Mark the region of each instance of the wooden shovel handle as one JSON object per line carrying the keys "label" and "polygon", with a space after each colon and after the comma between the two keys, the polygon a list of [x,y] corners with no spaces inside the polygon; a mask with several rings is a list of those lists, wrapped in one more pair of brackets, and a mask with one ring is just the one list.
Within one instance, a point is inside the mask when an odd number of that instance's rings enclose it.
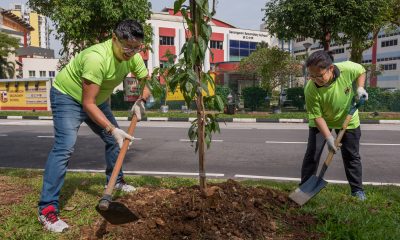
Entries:
{"label": "wooden shovel handle", "polygon": [[[115,185],[117,178],[118,175],[122,166],[123,161],[129,146],[130,140],[125,138],[123,144],[122,148],[121,148],[117,159],[110,179],[109,180],[107,187],[104,192],[104,195],[111,195]],[[132,136],[133,136],[135,128],[137,123],[137,119],[136,115],[133,115],[127,133]]]}

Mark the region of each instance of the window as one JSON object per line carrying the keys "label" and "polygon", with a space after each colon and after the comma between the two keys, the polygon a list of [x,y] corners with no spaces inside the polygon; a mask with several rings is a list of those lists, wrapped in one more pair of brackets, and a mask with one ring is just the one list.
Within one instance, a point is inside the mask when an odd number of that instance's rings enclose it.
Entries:
{"label": "window", "polygon": [[35,75],[35,71],[29,71],[29,77],[33,77],[34,79]]}
{"label": "window", "polygon": [[258,43],[257,42],[253,42],[236,40],[230,40],[229,43],[229,49],[230,55],[229,60],[232,61],[240,61],[242,58],[247,57],[256,49]]}
{"label": "window", "polygon": [[306,40],[306,38],[304,37],[300,37],[296,39],[296,42],[301,42]]}
{"label": "window", "polygon": [[339,54],[344,53],[344,48],[338,48],[340,49],[335,49],[331,51],[333,54]]}
{"label": "window", "polygon": [[388,47],[398,45],[398,39],[391,39],[393,40],[383,41],[381,43],[381,47]]}
{"label": "window", "polygon": [[160,36],[160,45],[174,45],[174,37]]}
{"label": "window", "polygon": [[383,70],[396,70],[397,68],[397,64],[383,64],[385,65],[381,65]]}
{"label": "window", "polygon": [[223,41],[215,41],[211,40],[210,43],[210,48],[215,49],[223,49]]}
{"label": "window", "polygon": [[41,77],[46,77],[46,71],[39,71],[40,78]]}
{"label": "window", "polygon": [[55,77],[55,71],[50,71],[48,72],[49,76],[50,77]]}

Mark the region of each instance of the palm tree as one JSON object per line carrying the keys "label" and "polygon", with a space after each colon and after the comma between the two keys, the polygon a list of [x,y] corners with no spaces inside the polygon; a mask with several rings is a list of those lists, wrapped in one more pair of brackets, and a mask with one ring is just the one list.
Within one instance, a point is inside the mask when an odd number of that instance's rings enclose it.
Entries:
{"label": "palm tree", "polygon": [[9,61],[8,62],[6,58],[0,57],[0,79],[13,78],[15,73],[15,63]]}

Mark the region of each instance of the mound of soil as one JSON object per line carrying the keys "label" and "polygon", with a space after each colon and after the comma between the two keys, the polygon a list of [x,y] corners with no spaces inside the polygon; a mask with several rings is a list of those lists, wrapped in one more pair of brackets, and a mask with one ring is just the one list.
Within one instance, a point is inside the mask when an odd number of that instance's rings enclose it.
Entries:
{"label": "mound of soil", "polygon": [[103,239],[109,237],[115,239],[141,239],[145,240],[158,239],[231,239],[236,240],[249,239],[318,239],[322,236],[308,231],[310,226],[316,224],[316,220],[310,215],[299,215],[296,210],[296,204],[289,200],[287,194],[273,189],[258,187],[246,187],[230,179],[224,183],[211,185],[207,188],[212,192],[208,198],[202,197],[198,186],[173,189],[142,188],[133,195],[127,195],[117,200],[122,203],[137,216],[137,220],[132,222],[119,225],[114,225],[101,218],[91,227],[81,229],[81,238],[86,239]]}

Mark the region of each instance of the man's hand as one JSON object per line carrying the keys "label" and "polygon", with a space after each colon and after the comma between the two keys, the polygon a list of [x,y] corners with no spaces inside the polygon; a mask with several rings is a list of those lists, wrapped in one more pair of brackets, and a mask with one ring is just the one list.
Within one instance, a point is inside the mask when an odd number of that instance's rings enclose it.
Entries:
{"label": "man's hand", "polygon": [[143,99],[138,99],[132,107],[131,112],[132,114],[136,115],[138,121],[141,121],[142,117],[144,117],[145,113],[145,108]]}
{"label": "man's hand", "polygon": [[364,100],[368,100],[368,94],[364,88],[365,87],[358,87],[357,90],[357,95],[358,99],[361,99],[363,97],[366,99]]}
{"label": "man's hand", "polygon": [[326,140],[329,151],[333,151],[335,154],[339,148],[335,146],[335,140],[333,136],[331,134],[330,136],[326,138]]}
{"label": "man's hand", "polygon": [[134,138],[135,137],[131,136],[124,131],[118,128],[114,128],[114,129],[111,133],[114,138],[117,142],[121,150],[121,147],[122,149],[124,139],[126,138],[130,140],[129,147],[134,139]]}

